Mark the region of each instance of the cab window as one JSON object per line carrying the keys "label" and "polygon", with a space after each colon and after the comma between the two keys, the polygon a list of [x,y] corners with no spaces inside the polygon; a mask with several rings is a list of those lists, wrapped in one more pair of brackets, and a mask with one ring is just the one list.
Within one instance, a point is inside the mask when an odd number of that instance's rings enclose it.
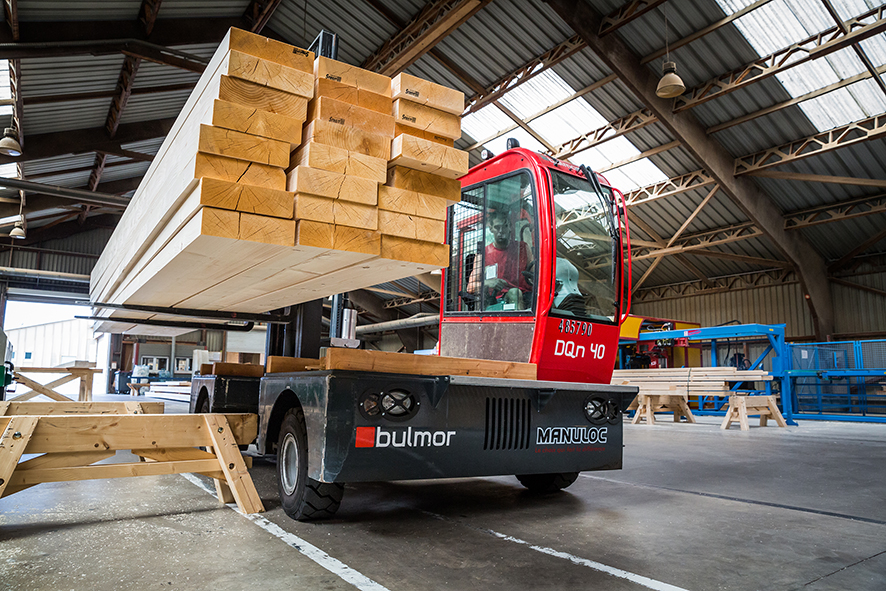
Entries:
{"label": "cab window", "polygon": [[448,274],[446,312],[466,313],[532,313],[536,299],[537,245],[537,225],[534,190],[529,173],[524,171],[463,190],[462,201],[451,208],[449,225],[452,265]]}

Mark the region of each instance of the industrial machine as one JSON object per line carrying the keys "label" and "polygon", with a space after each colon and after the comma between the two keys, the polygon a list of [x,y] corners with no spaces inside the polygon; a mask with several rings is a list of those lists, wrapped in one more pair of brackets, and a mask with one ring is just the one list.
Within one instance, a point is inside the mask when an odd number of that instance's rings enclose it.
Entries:
{"label": "industrial machine", "polygon": [[[590,171],[515,146],[471,169],[462,180],[462,201],[450,208],[448,230],[452,264],[444,273],[440,331],[442,356],[537,363],[538,380],[338,370],[267,374],[263,379],[197,375],[192,381],[191,412],[255,412],[259,413],[258,452],[276,455],[279,494],[286,514],[300,521],[331,516],[339,508],[345,482],[501,475],[514,475],[532,492],[554,492],[570,485],[581,471],[622,468],[622,415],[637,389],[608,385],[615,362],[620,324],[629,312],[629,245],[621,242],[628,234],[621,193]],[[319,355],[319,304],[315,301],[294,309],[291,326],[269,330],[268,353],[315,358]]]}

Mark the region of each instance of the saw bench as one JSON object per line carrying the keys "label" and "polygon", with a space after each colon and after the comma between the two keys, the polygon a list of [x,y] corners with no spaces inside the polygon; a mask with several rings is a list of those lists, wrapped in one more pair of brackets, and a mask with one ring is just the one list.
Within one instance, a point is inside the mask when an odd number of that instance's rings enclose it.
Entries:
{"label": "saw bench", "polygon": [[[198,473],[215,479],[221,502],[233,499],[244,514],[260,512],[264,509],[238,447],[254,440],[257,432],[257,416],[253,414],[213,414],[191,415],[129,414],[130,403],[119,403],[113,414],[78,414],[79,410],[90,412],[111,408],[102,406],[53,408],[54,414],[0,416],[0,497],[11,495],[41,483],[185,473]],[[95,464],[115,455],[118,450],[129,450],[143,460],[138,462]],[[40,409],[7,406],[6,411],[31,411]],[[21,461],[24,454],[41,454],[36,457]],[[200,445],[211,451],[202,451]]]}

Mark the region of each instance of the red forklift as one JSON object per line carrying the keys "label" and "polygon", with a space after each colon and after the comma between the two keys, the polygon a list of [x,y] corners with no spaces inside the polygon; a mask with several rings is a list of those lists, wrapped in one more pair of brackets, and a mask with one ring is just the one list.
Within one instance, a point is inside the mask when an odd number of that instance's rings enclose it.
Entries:
{"label": "red forklift", "polygon": [[[285,512],[294,519],[307,520],[332,516],[341,504],[344,482],[512,475],[534,493],[551,493],[571,485],[581,471],[621,469],[622,463],[622,416],[637,389],[609,385],[617,353],[619,326],[628,314],[630,275],[628,232],[623,196],[601,177],[585,169],[518,147],[509,139],[509,150],[476,166],[462,179],[462,201],[451,207],[447,226],[452,261],[443,274],[440,327],[440,355],[536,363],[537,381],[448,375],[432,376],[337,370],[271,374],[259,379],[199,375],[192,381],[191,412],[255,412],[259,413],[258,452],[276,459],[279,495]],[[291,347],[293,338],[269,333],[269,339],[288,343],[285,354],[307,358],[313,352]],[[321,312],[319,307],[302,312],[301,320]]]}

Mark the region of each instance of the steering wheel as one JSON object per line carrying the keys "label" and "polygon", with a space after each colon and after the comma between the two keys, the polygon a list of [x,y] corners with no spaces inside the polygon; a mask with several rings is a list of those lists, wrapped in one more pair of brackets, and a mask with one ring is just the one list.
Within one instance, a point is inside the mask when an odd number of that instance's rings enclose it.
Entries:
{"label": "steering wheel", "polygon": [[527,266],[525,270],[521,273],[524,278],[530,286],[534,286],[535,267],[536,267],[537,260],[532,260]]}

